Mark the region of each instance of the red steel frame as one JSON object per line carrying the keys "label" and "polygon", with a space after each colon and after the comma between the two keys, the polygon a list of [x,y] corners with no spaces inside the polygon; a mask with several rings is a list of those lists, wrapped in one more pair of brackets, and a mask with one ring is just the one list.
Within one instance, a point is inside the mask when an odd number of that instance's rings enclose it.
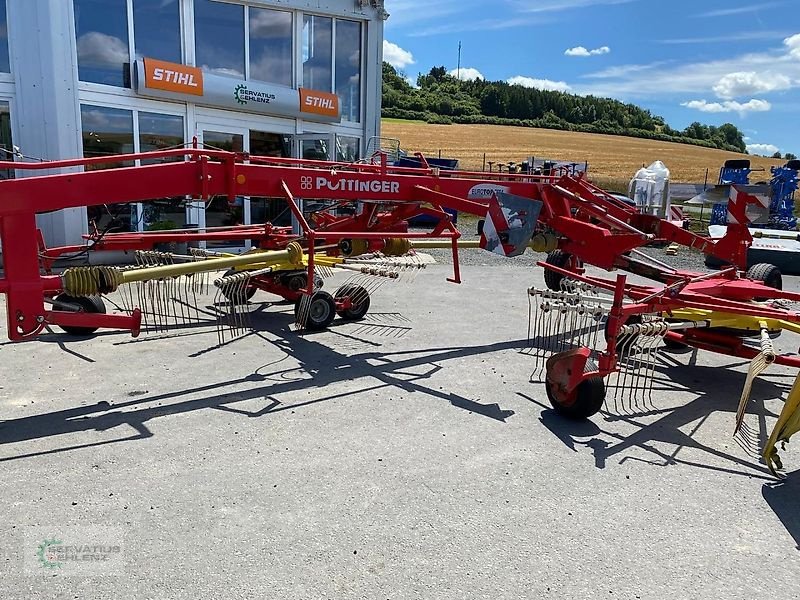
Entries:
{"label": "red steel frame", "polygon": [[[238,196],[283,198],[301,224],[310,262],[306,294],[313,291],[314,250],[350,239],[365,240],[376,250],[387,237],[442,238],[452,240],[455,283],[460,281],[457,244],[460,234],[444,208],[484,216],[490,199],[473,200],[474,191],[490,183],[514,195],[543,201],[539,225],[559,235],[559,247],[575,257],[575,264],[582,262],[607,269],[624,268],[675,286],[697,275],[663,270],[632,259],[626,254],[656,239],[679,243],[744,267],[747,248],[752,240],[746,226],[730,226],[726,237],[716,243],[656,217],[642,214],[588,183],[583,177],[560,177],[440,171],[434,168],[401,168],[389,166],[383,154],[378,164],[336,165],[329,162],[257,157],[229,152],[192,148],[128,155],[38,163],[0,162],[0,168],[33,171],[84,167],[85,172],[25,177],[0,182],[0,231],[5,259],[5,277],[0,279],[0,292],[8,296],[9,337],[20,340],[36,334],[47,324],[84,325],[139,330],[139,315],[95,315],[45,309],[43,299],[61,292],[61,279],[55,275],[41,275],[58,256],[87,249],[83,246],[44,250],[34,219],[37,214],[66,208],[145,201],[153,198],[183,196],[207,200],[214,196],[226,196],[231,202]],[[95,238],[92,250],[141,249],[166,241],[217,240],[254,240],[261,249],[281,249],[297,238],[287,229],[268,224],[197,232],[124,233]],[[725,309],[744,314],[755,310],[745,302],[755,297],[798,299],[738,277],[736,270],[723,273],[702,288],[683,285],[679,294],[672,294],[675,305]],[[319,213],[313,228],[305,219],[294,198],[298,197],[333,200],[343,203],[362,202],[359,213],[339,218],[329,213]],[[440,217],[439,224],[431,232],[407,232],[406,220],[422,213]],[[149,164],[97,171],[99,165],[144,160]],[[785,311],[762,310],[773,318],[795,318]],[[653,287],[646,295],[659,292]]]}

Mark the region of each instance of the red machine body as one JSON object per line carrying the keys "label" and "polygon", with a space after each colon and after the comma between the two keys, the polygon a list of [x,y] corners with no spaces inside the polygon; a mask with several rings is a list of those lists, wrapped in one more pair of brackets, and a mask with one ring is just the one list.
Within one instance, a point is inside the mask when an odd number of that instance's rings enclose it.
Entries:
{"label": "red machine body", "polygon": [[[131,155],[38,163],[0,163],[0,168],[34,171],[48,169],[48,174],[0,181],[0,228],[5,260],[5,275],[0,280],[0,291],[8,297],[9,337],[20,340],[36,334],[47,324],[102,321],[101,326],[138,330],[137,315],[87,315],[45,309],[42,299],[54,297],[62,289],[59,276],[47,274],[55,258],[87,249],[81,246],[45,250],[35,224],[36,214],[67,208],[144,201],[155,198],[181,196],[204,200],[223,195],[231,201],[242,196],[282,198],[301,224],[310,259],[308,291],[312,289],[314,248],[337,246],[345,240],[363,240],[376,249],[388,237],[451,239],[455,266],[453,281],[460,282],[457,243],[460,234],[444,208],[485,217],[488,201],[497,190],[543,203],[538,227],[557,234],[560,248],[574,257],[576,265],[584,263],[607,269],[622,268],[668,283],[681,275],[633,259],[628,254],[658,238],[679,243],[743,267],[750,238],[745,226],[729,228],[729,234],[717,243],[660,219],[640,213],[578,177],[552,177],[441,171],[431,168],[413,169],[388,166],[383,154],[377,164],[336,165],[328,162],[265,158],[220,151],[192,148]],[[148,248],[167,241],[251,240],[261,249],[282,249],[297,239],[289,230],[268,224],[202,231],[108,234],[89,237],[91,250],[131,250]],[[359,203],[354,215],[336,216],[332,210],[317,213],[309,225],[294,199],[300,197],[335,201],[338,205]],[[685,299],[690,302],[729,301],[718,294],[739,293],[742,298],[760,292],[745,281],[739,289],[732,285],[736,275],[719,277],[714,294],[707,283],[700,300]],[[407,232],[406,220],[421,214],[435,215],[440,221],[431,232]],[[143,165],[101,170],[101,165],[141,160]],[[77,173],[50,174],[54,170],[78,167],[88,169]],[[742,208],[748,199],[741,195]]]}

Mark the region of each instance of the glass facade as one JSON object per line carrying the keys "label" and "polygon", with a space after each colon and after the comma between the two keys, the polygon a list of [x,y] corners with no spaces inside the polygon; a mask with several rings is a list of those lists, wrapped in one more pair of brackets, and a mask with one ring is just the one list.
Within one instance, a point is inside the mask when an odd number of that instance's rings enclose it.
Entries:
{"label": "glass facade", "polygon": [[104,84],[121,87],[130,87],[130,73],[128,65],[130,60],[127,18],[127,0],[74,0],[74,13],[77,41],[78,72],[80,81]]}
{"label": "glass facade", "polygon": [[333,49],[332,38],[333,22],[331,18],[312,15],[304,15],[302,43],[303,87],[320,91],[332,92],[332,59]]}
{"label": "glass facade", "polygon": [[211,73],[244,79],[245,70],[244,6],[217,2],[213,0],[195,0],[194,4],[196,65]]}
{"label": "glass facade", "polygon": [[180,5],[180,0],[133,0],[133,9],[135,52],[137,58],[149,57],[182,64],[182,56]]}
{"label": "glass facade", "polygon": [[[132,111],[115,108],[87,105],[83,104],[81,108],[81,117],[83,148],[83,156],[88,157],[97,157],[133,153],[135,149],[134,143],[133,120],[133,115]],[[96,168],[108,168],[122,166],[130,166],[131,163],[110,163]]]}
{"label": "glass facade", "polygon": [[293,81],[293,39],[292,14],[288,12],[249,7],[249,51],[250,79],[283,85],[291,88]]}
{"label": "glass facade", "polygon": [[8,40],[7,15],[7,9],[5,0],[0,0],[0,72],[6,73],[10,73],[10,64]]}
{"label": "glass facade", "polygon": [[337,20],[336,25],[335,64],[336,93],[340,98],[342,109],[342,117],[344,121],[360,122],[361,98],[362,47],[361,24],[353,21]]}
{"label": "glass facade", "polygon": [[[87,105],[81,105],[81,117],[83,152],[84,157],[101,157],[134,152],[133,115],[132,111],[106,107]],[[129,205],[114,205],[107,207],[101,205],[87,207],[87,215],[90,231],[95,228],[101,231],[121,231],[136,230]],[[87,171],[127,166],[132,166],[132,162],[118,162],[87,167]]]}
{"label": "glass facade", "polygon": [[[138,112],[139,133],[139,152],[148,152],[184,146],[184,120],[182,116],[160,114],[142,111]],[[177,156],[174,160],[180,160]]]}
{"label": "glass facade", "polygon": [[[0,153],[0,159],[7,161],[14,160],[14,149],[12,137],[11,119],[9,102],[4,101],[0,101],[0,149],[3,149]],[[7,179],[14,178],[14,171],[10,169],[6,170],[0,170],[0,179]]]}
{"label": "glass facade", "polygon": [[337,148],[337,152],[336,161],[341,162],[352,163],[360,160],[360,138],[347,136],[336,136]]}

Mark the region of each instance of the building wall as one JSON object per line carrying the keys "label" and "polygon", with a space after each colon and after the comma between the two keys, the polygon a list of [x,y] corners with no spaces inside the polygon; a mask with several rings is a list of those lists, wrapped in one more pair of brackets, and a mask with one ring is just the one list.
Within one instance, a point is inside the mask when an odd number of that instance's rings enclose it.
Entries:
{"label": "building wall", "polygon": [[[143,151],[199,140],[207,144],[260,153],[287,152],[295,157],[327,151],[331,159],[348,159],[365,153],[369,138],[380,135],[380,94],[384,12],[382,2],[349,0],[131,0],[0,0],[7,12],[7,69],[0,37],[0,120],[6,110],[14,145],[22,155],[49,160]],[[147,57],[201,68],[207,79],[236,84],[268,91],[274,85],[284,94],[303,87],[339,94],[342,119],[323,119],[310,114],[271,114],[271,106],[254,102],[229,106],[201,97],[155,93],[138,84],[136,61]],[[39,221],[49,245],[78,244],[90,221],[99,226],[121,213],[89,214],[81,208],[40,216]],[[142,230],[146,213],[140,206],[127,224]],[[256,219],[257,206],[248,199],[239,218]],[[181,219],[177,204],[170,218]]]}

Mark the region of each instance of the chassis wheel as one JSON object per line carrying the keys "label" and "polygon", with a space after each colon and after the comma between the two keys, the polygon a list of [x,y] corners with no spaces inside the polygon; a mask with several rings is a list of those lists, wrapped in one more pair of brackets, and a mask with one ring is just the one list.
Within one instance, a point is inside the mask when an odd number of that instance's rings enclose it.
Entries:
{"label": "chassis wheel", "polygon": [[[751,280],[762,283],[766,286],[778,290],[782,290],[783,281],[781,271],[774,265],[767,263],[762,263],[751,266],[746,273],[746,277]],[[765,298],[755,298],[759,301],[763,301],[768,300]]]}
{"label": "chassis wheel", "polygon": [[[74,297],[63,293],[55,298],[55,302],[74,305],[79,308],[79,312],[99,314],[106,314],[106,308],[101,296],[78,297]],[[67,334],[78,336],[87,336],[96,332],[98,328],[94,327],[62,326],[58,326]]]}
{"label": "chassis wheel", "polygon": [[[249,285],[242,289],[241,287],[233,286],[228,286],[221,288],[221,293],[230,301],[240,305],[245,304],[254,296],[258,289],[255,285]],[[225,272],[224,277],[234,276],[238,273],[235,269],[230,269]]]}
{"label": "chassis wheel", "polygon": [[[599,377],[593,377],[582,382],[572,391],[568,399],[560,399],[557,391],[553,389],[550,382],[546,379],[545,386],[548,398],[555,411],[559,414],[571,420],[585,420],[598,413],[602,407],[606,393],[603,379]],[[584,370],[585,373],[596,371],[598,366],[591,360],[587,360]]]}
{"label": "chassis wheel", "polygon": [[348,284],[338,289],[335,295],[335,301],[341,301],[348,297],[352,305],[349,309],[338,311],[339,316],[344,320],[355,321],[363,319],[366,315],[370,307],[371,300],[369,294],[365,288],[356,285]]}
{"label": "chassis wheel", "polygon": [[[571,255],[560,250],[555,250],[548,254],[545,262],[551,265],[564,269],[569,267],[571,259]],[[550,269],[545,269],[544,276],[545,283],[547,288],[553,291],[561,291],[561,283],[567,277]]]}
{"label": "chassis wheel", "polygon": [[[318,331],[326,329],[333,321],[336,315],[336,304],[334,299],[328,292],[322,291],[317,291],[311,298],[306,317],[305,328],[310,331]],[[301,316],[300,311],[303,300],[302,298],[295,303],[295,318],[299,321]]]}

